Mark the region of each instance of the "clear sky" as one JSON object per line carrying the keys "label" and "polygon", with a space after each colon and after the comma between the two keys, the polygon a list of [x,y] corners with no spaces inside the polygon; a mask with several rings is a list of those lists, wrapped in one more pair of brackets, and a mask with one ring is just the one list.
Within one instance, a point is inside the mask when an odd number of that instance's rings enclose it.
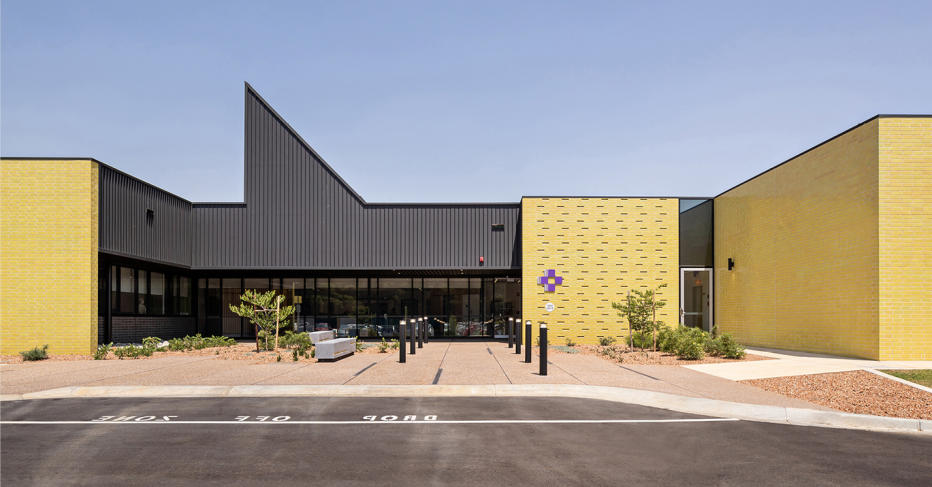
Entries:
{"label": "clear sky", "polygon": [[609,2],[457,2],[91,1],[63,2],[4,0],[0,9],[0,152],[4,156],[90,156],[192,201],[243,201],[243,81],[248,81],[357,192],[370,202],[518,201],[522,195],[713,196],[879,113],[932,114],[932,1]]}

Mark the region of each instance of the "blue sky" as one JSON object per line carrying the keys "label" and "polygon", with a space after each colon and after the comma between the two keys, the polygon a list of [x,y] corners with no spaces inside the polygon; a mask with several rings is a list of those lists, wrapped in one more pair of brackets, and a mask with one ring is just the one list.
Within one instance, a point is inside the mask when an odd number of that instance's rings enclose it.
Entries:
{"label": "blue sky", "polygon": [[0,11],[0,152],[4,156],[75,156],[95,158],[192,201],[241,201],[243,192],[243,82],[247,80],[362,197],[375,202],[518,201],[522,195],[713,196],[879,113],[932,114],[932,2],[273,2],[93,2],[3,1]]}

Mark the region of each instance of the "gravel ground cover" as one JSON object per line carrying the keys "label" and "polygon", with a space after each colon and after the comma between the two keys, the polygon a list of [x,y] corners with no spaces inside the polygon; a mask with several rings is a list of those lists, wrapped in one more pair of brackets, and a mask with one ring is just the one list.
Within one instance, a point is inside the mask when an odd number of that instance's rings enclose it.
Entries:
{"label": "gravel ground cover", "polygon": [[[285,348],[280,348],[276,351],[266,351],[260,347],[260,352],[256,353],[255,343],[240,343],[234,346],[207,348],[196,350],[155,352],[149,357],[141,356],[136,359],[128,358],[123,360],[142,360],[171,357],[213,356],[220,359],[242,361],[255,364],[274,363],[279,362],[286,363],[312,363],[317,361],[313,358],[307,359],[300,355],[295,362],[291,349]],[[70,361],[81,361],[94,360],[92,356],[86,355],[50,355],[48,359],[31,363]],[[20,364],[24,362],[20,355],[5,355],[0,357],[0,363],[9,364]],[[374,344],[367,343],[355,354],[379,354],[379,348]],[[119,360],[112,351],[107,356],[106,360]],[[388,350],[387,353],[397,353],[397,350]]]}
{"label": "gravel ground cover", "polygon": [[[619,364],[656,365],[692,365],[751,361],[774,360],[771,358],[758,355],[748,354],[742,359],[728,359],[706,355],[703,359],[693,360],[681,359],[672,354],[661,352],[652,352],[648,350],[634,349],[627,348],[623,345],[606,346],[592,345],[576,345],[572,347],[577,352],[567,352],[565,346],[552,346],[548,349],[550,353],[577,353],[596,356],[607,361]],[[603,353],[613,349],[614,355]]]}
{"label": "gravel ground cover", "polygon": [[789,397],[803,400],[849,413],[916,419],[932,419],[932,394],[869,372],[859,370],[855,371],[739,381],[740,382]]}

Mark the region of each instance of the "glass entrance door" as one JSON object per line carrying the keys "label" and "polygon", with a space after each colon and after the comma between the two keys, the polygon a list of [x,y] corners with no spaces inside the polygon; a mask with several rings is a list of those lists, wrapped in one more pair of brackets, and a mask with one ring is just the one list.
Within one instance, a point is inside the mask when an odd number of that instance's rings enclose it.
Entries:
{"label": "glass entrance door", "polygon": [[680,323],[685,326],[697,327],[710,332],[713,325],[713,270],[709,268],[681,268],[680,313],[681,318]]}

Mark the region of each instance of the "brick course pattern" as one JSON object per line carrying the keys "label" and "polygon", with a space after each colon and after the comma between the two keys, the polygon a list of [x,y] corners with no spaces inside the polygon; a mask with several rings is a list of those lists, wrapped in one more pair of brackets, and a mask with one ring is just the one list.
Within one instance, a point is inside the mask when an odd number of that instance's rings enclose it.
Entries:
{"label": "brick course pattern", "polygon": [[157,337],[163,340],[174,338],[181,338],[188,335],[193,335],[197,333],[197,327],[196,318],[179,316],[166,317],[148,316],[113,316],[113,343],[141,343],[144,338],[151,337]]}
{"label": "brick course pattern", "polygon": [[[715,198],[716,323],[721,331],[733,333],[743,344],[875,359],[903,359],[926,360],[932,358],[930,327],[921,320],[930,310],[930,226],[931,195],[929,118],[878,118],[866,123],[767,172]],[[735,269],[727,271],[727,258],[735,259]]]}
{"label": "brick course pattern", "polygon": [[879,310],[880,356],[881,360],[932,360],[932,257],[932,118],[881,118],[880,123],[879,172],[879,273],[880,287]]}
{"label": "brick course pattern", "polygon": [[[668,302],[658,314],[658,319],[673,326],[678,323],[679,296],[678,285],[678,200],[666,198],[523,198],[522,203],[522,280],[523,320],[532,320],[535,340],[540,322],[547,322],[550,344],[562,345],[567,337],[580,344],[596,344],[599,337],[614,336],[620,339],[627,336],[627,324],[612,307],[612,302],[622,302],[629,289],[651,289],[667,283],[658,296]],[[548,292],[536,282],[549,269],[553,269],[564,279],[554,292]],[[543,307],[551,301],[557,309],[549,313]]]}
{"label": "brick course pattern", "polygon": [[89,160],[3,160],[0,166],[0,296],[0,353],[8,355],[48,343],[50,354],[90,354],[96,349],[97,339],[98,192],[98,164]]}

